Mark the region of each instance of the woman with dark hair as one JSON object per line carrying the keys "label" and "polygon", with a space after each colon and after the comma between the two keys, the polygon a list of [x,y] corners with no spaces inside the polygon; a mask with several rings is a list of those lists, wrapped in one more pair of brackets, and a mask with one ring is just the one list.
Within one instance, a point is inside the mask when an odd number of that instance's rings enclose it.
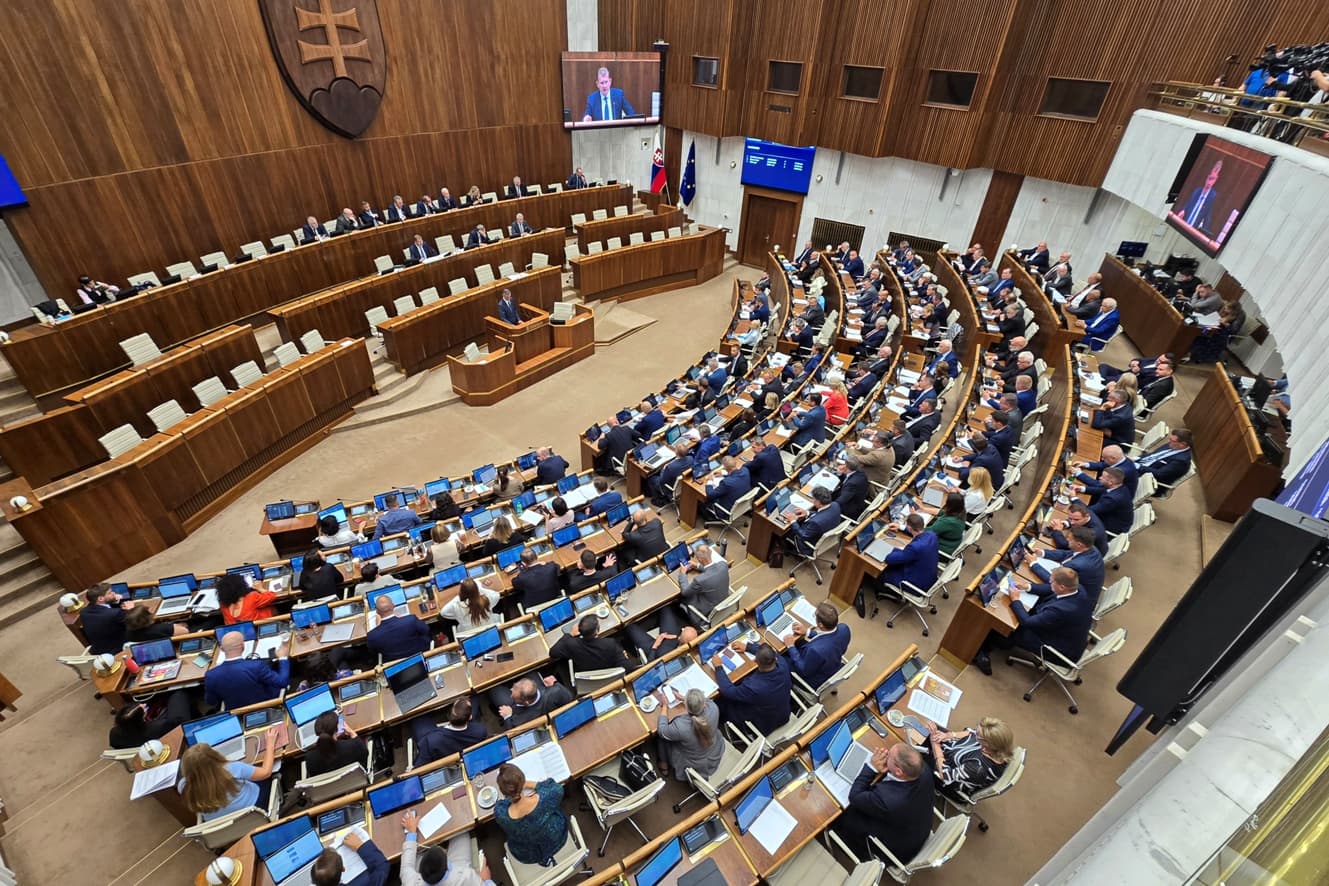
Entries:
{"label": "woman with dark hair", "polygon": [[365,541],[364,535],[352,529],[348,525],[344,530],[335,516],[328,514],[319,519],[319,535],[317,539],[320,548],[327,549],[340,547]]}
{"label": "woman with dark hair", "polygon": [[238,622],[269,618],[276,616],[275,606],[276,594],[270,591],[254,590],[239,574],[226,574],[219,578],[216,589],[224,625],[234,624]]}
{"label": "woman with dark hair", "polygon": [[550,511],[545,520],[545,526],[548,533],[552,533],[556,530],[575,522],[576,517],[574,512],[570,509],[562,497],[558,495],[550,503]]}
{"label": "woman with dark hair", "polygon": [[266,731],[262,762],[256,767],[243,762],[230,762],[207,743],[198,743],[186,749],[181,756],[180,779],[177,789],[184,799],[186,806],[205,821],[224,816],[253,806],[266,810],[270,793],[279,726],[273,726]]}
{"label": "woman with dark hair", "polygon": [[700,689],[688,690],[686,697],[687,714],[668,719],[665,713],[666,705],[662,703],[657,724],[661,750],[661,771],[666,774],[671,768],[677,781],[688,781],[687,771],[690,767],[705,777],[716,772],[725,750],[725,742],[719,732],[719,709]]}
{"label": "woman with dark hair", "polygon": [[312,601],[339,596],[342,585],[342,574],[333,566],[326,563],[318,550],[311,550],[304,556],[299,585],[302,601]]}
{"label": "woman with dark hair", "polygon": [[938,538],[938,552],[949,557],[961,544],[966,525],[965,496],[958,492],[950,492],[945,498],[941,511],[928,527]]}
{"label": "woman with dark hair", "polygon": [[750,407],[743,410],[736,419],[729,427],[727,432],[731,440],[737,440],[743,437],[757,425],[757,416],[753,409]]}
{"label": "woman with dark hair", "polygon": [[440,609],[440,617],[457,623],[456,636],[459,638],[473,634],[502,622],[502,616],[498,609],[500,596],[497,592],[479,587],[474,579],[466,578],[459,585],[458,595]]}
{"label": "woman with dark hair", "polygon": [[351,675],[354,671],[343,666],[341,659],[345,657],[346,649],[333,647],[325,652],[317,652],[298,660],[302,678],[297,687],[297,691],[303,691],[318,685],[328,683]]}
{"label": "woman with dark hair", "polygon": [[431,520],[438,521],[457,519],[460,515],[460,510],[449,492],[445,491],[436,496],[433,500],[434,507],[429,516]]}
{"label": "woman with dark hair", "polygon": [[175,632],[174,627],[170,622],[154,623],[154,616],[152,611],[145,606],[136,605],[125,612],[124,621],[126,632],[126,641],[133,643],[148,642],[154,640],[171,638]]}
{"label": "woman with dark hair", "polygon": [[192,718],[192,706],[186,690],[176,690],[167,694],[163,700],[160,694],[147,703],[134,703],[126,704],[116,711],[114,723],[109,733],[109,747],[119,749],[137,748],[150,739],[160,739],[175,728]]}
{"label": "woman with dark hair", "polygon": [[358,763],[367,769],[368,747],[364,739],[359,738],[354,730],[342,721],[336,711],[326,711],[318,716],[315,721],[316,743],[305,754],[306,777],[313,776],[336,770],[353,763]]}
{"label": "woman with dark hair", "polygon": [[561,785],[549,778],[537,783],[528,782],[521,768],[506,762],[500,767],[497,778],[497,789],[502,796],[495,805],[495,818],[506,837],[506,851],[520,863],[548,865],[566,840],[568,827],[566,817],[561,809],[563,790]]}

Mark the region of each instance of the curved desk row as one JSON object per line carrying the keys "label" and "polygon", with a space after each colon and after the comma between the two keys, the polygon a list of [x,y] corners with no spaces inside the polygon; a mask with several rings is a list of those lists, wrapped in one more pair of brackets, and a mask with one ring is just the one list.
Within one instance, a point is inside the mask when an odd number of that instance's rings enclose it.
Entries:
{"label": "curved desk row", "polygon": [[661,205],[652,213],[643,213],[574,223],[574,229],[578,247],[582,254],[587,254],[591,243],[605,244],[610,238],[618,237],[624,244],[628,244],[632,234],[639,233],[648,241],[652,232],[667,232],[670,227],[685,227],[688,219],[680,209],[667,205]]}
{"label": "curved desk row", "polygon": [[725,234],[722,229],[698,226],[698,232],[571,258],[574,286],[585,300],[625,300],[703,283],[722,272],[725,253]]}

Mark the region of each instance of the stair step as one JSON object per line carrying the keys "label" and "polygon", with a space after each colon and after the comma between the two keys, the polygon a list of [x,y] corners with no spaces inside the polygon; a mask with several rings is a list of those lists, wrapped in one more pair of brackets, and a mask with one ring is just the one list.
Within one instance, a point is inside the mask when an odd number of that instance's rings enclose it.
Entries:
{"label": "stair step", "polygon": [[0,579],[0,606],[16,598],[25,596],[30,592],[47,584],[58,585],[55,579],[43,564],[38,564],[6,575]]}
{"label": "stair step", "polygon": [[0,576],[6,576],[20,571],[38,567],[44,568],[37,554],[24,543],[0,552]]}
{"label": "stair step", "polygon": [[0,600],[0,628],[6,627],[53,605],[64,592],[64,588],[56,582],[53,577],[48,576],[48,581],[43,585],[17,597]]}

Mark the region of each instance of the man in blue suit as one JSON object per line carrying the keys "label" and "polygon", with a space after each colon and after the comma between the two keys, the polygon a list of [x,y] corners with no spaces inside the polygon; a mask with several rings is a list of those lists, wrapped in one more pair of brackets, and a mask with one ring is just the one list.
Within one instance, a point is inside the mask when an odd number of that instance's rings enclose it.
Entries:
{"label": "man in blue suit", "polygon": [[958,356],[954,353],[952,344],[949,339],[942,339],[938,345],[937,355],[933,362],[927,367],[926,372],[934,378],[941,378],[943,374],[947,377],[953,378],[958,375]]}
{"label": "man in blue suit", "polygon": [[1153,475],[1159,484],[1173,485],[1189,471],[1192,459],[1191,450],[1192,435],[1188,429],[1178,428],[1171,432],[1167,441],[1140,458],[1138,465],[1139,472]]}
{"label": "man in blue suit", "polygon": [[686,471],[690,471],[694,464],[694,458],[688,451],[685,443],[680,440],[674,447],[675,457],[660,470],[646,479],[645,491],[655,505],[662,507],[669,503],[668,490],[673,489],[676,482]]}
{"label": "man in blue suit", "polygon": [[408,217],[407,208],[401,195],[395,195],[392,203],[385,211],[385,216],[388,222],[399,222],[404,221]]}
{"label": "man in blue suit", "polygon": [[736,684],[731,683],[723,667],[718,652],[712,661],[715,671],[721,719],[742,729],[749,723],[763,735],[768,735],[788,722],[791,709],[792,683],[790,665],[767,644],[745,644],[734,643],[734,648],[755,656],[757,668]]}
{"label": "man in blue suit", "polygon": [[421,234],[416,234],[411,245],[408,250],[409,258],[416,261],[421,261],[437,255],[437,251],[425,241]]}
{"label": "man in blue suit", "polygon": [[1035,654],[1044,654],[1043,646],[1051,647],[1071,661],[1078,661],[1086,646],[1091,625],[1093,607],[1087,596],[1079,587],[1075,570],[1060,566],[1052,572],[1050,584],[1037,584],[1029,587],[1028,592],[1039,598],[1030,610],[1018,600],[1011,600],[1010,608],[1020,624],[1011,637],[1004,637],[994,631],[989,633],[973,662],[986,675],[991,675],[990,651],[994,648],[1019,648]]}
{"label": "man in blue suit", "polygon": [[822,442],[825,438],[826,412],[821,403],[821,395],[813,391],[804,398],[806,409],[794,415],[790,423],[796,432],[790,437],[790,447],[802,447],[811,442]]}
{"label": "man in blue suit", "polygon": [[856,281],[861,280],[865,273],[864,263],[857,250],[850,250],[847,257],[842,265],[842,270],[850,275]]}
{"label": "man in blue suit", "polygon": [[1038,399],[1034,387],[1034,381],[1028,375],[1020,375],[1015,377],[1014,390],[1017,400],[1018,407],[1023,415],[1029,415],[1038,407]]}
{"label": "man in blue suit", "polygon": [[1102,430],[1104,437],[1119,445],[1128,445],[1134,442],[1135,434],[1135,420],[1133,410],[1126,393],[1114,390],[1107,397],[1103,407],[1094,411],[1090,423],[1092,428]]}
{"label": "man in blue suit", "polygon": [[300,244],[303,245],[323,240],[328,239],[328,235],[321,224],[317,220],[314,216],[309,216],[302,228],[300,234]]}
{"label": "man in blue suit", "polygon": [[967,482],[970,470],[975,467],[983,467],[988,470],[995,488],[999,488],[1004,481],[1005,463],[996,447],[991,445],[984,434],[980,432],[973,432],[969,438],[969,443],[973,450],[972,452],[959,456],[960,460],[967,461],[968,466],[960,470],[960,477],[963,482]]}
{"label": "man in blue suit", "polygon": [[710,387],[718,396],[728,377],[727,369],[720,365],[717,357],[713,356],[708,359],[706,370],[708,383]]}
{"label": "man in blue suit", "polygon": [[209,669],[204,679],[204,701],[210,706],[224,706],[228,711],[277,698],[288,685],[290,674],[288,648],[285,643],[277,649],[276,668],[266,659],[244,658],[245,640],[240,631],[230,631],[222,635],[220,645],[224,658],[223,662]]}
{"label": "man in blue suit", "polygon": [[622,496],[619,492],[610,490],[608,479],[601,477],[596,477],[593,482],[593,486],[597,494],[587,505],[579,519],[589,519],[604,513],[623,502]]}
{"label": "man in blue suit", "polygon": [[1214,235],[1211,227],[1213,207],[1219,195],[1214,188],[1223,167],[1223,160],[1217,160],[1211,168],[1203,185],[1194,189],[1177,214],[1186,224],[1210,237]]}
{"label": "man in blue suit", "polygon": [[850,644],[851,632],[848,625],[840,624],[837,608],[828,602],[823,602],[816,607],[816,627],[810,631],[801,621],[793,624],[794,642],[786,649],[793,672],[816,690],[839,670],[843,658]]}
{"label": "man in blue suit", "polygon": [[810,350],[813,344],[814,333],[810,326],[800,317],[795,317],[789,330],[783,338],[796,344],[799,351]]}
{"label": "man in blue suit", "polygon": [[1117,329],[1120,319],[1116,301],[1110,298],[1104,298],[1101,303],[1099,312],[1086,322],[1085,335],[1081,342],[1088,345],[1093,352],[1101,351]]}
{"label": "man in blue suit", "polygon": [[813,510],[809,512],[802,509],[796,511],[796,522],[788,539],[795,552],[804,556],[810,556],[817,543],[825,534],[841,522],[842,516],[839,505],[835,503],[832,492],[823,486],[817,486],[812,490]]}
{"label": "man in blue suit", "polygon": [[854,403],[871,392],[878,382],[878,377],[870,371],[863,371],[854,381],[846,393],[848,402]]}
{"label": "man in blue suit", "polygon": [[569,466],[567,461],[547,447],[542,447],[536,450],[537,466],[536,483],[543,485],[555,483],[565,475]]}
{"label": "man in blue suit", "polygon": [[[1096,605],[1104,584],[1105,576],[1105,566],[1102,556],[1095,547],[1095,532],[1090,526],[1076,526],[1067,531],[1069,550],[1045,550],[1040,558],[1058,562],[1063,566],[1075,570],[1080,586],[1088,597],[1091,607]],[[1029,568],[1045,581],[1051,577],[1051,570],[1036,562]]]}
{"label": "man in blue suit", "polygon": [[642,416],[634,427],[634,433],[639,440],[647,440],[663,427],[665,423],[665,417],[663,411],[648,401],[643,401],[638,405]]}
{"label": "man in blue suit", "polygon": [[638,116],[621,89],[612,87],[612,79],[609,71],[605,66],[597,70],[597,90],[589,95],[587,99],[583,122],[614,120]]}
{"label": "man in blue suit", "polygon": [[502,292],[498,307],[499,319],[503,322],[512,325],[518,325],[522,322],[520,316],[516,302],[510,289],[505,288]]}
{"label": "man in blue suit", "polygon": [[384,662],[393,661],[425,652],[430,648],[432,638],[426,624],[413,613],[398,615],[394,613],[394,602],[386,595],[381,595],[375,600],[375,612],[378,618],[378,624],[366,634],[366,642],[370,652],[380,656]]}
{"label": "man in blue suit", "polygon": [[909,402],[903,414],[907,418],[916,418],[920,413],[920,404],[924,399],[937,399],[933,376],[924,373],[911,387]]}
{"label": "man in blue suit", "polygon": [[785,479],[786,473],[778,447],[767,444],[763,438],[758,437],[753,440],[751,447],[753,455],[747,466],[753,485],[769,490]]}
{"label": "man in blue suit", "polygon": [[751,490],[752,482],[747,468],[735,456],[726,456],[721,463],[726,473],[718,482],[709,484],[706,489],[706,505],[711,514],[717,516],[722,509],[726,513],[730,512],[739,498]]}
{"label": "man in blue suit", "polygon": [[1016,442],[1015,435],[1010,425],[1010,420],[1008,414],[1001,410],[997,410],[988,415],[987,424],[991,429],[987,436],[988,445],[996,449],[1001,457],[1003,464],[1009,464],[1011,451]]}
{"label": "man in blue suit", "polygon": [[892,527],[898,531],[902,531],[911,538],[908,544],[891,552],[885,559],[886,569],[877,580],[882,583],[897,586],[906,581],[921,591],[927,591],[936,581],[939,561],[938,538],[935,533],[925,529],[925,524],[921,515],[915,513],[908,516],[904,527]]}
{"label": "man in blue suit", "polygon": [[1123,471],[1125,488],[1133,500],[1138,486],[1139,472],[1137,465],[1125,455],[1120,446],[1113,444],[1102,447],[1101,461],[1085,462],[1074,462],[1081,469],[1075,476],[1085,493],[1089,494],[1091,503],[1099,498],[1105,490],[1099,476],[1103,470],[1109,467],[1115,467]]}
{"label": "man in blue suit", "polygon": [[1119,468],[1111,467],[1105,469],[1101,474],[1101,481],[1106,489],[1096,502],[1089,509],[1101,519],[1106,532],[1115,535],[1128,532],[1133,524],[1133,499],[1124,487],[1124,474]]}

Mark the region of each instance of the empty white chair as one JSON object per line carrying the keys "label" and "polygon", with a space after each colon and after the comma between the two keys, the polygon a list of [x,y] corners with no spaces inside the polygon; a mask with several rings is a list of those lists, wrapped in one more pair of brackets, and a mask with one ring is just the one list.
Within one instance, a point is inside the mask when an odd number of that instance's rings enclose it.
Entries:
{"label": "empty white chair", "polygon": [[447,255],[457,250],[453,235],[449,234],[440,236],[435,238],[436,246],[440,255]]}
{"label": "empty white chair", "polygon": [[598,690],[623,678],[626,669],[621,667],[583,671],[577,671],[573,665],[572,674],[577,696],[582,697],[592,694]]}
{"label": "empty white chair", "polygon": [[1132,503],[1137,506],[1151,498],[1157,489],[1158,485],[1156,478],[1152,473],[1139,474],[1137,489]]}
{"label": "empty white chair", "polygon": [[164,432],[188,417],[178,402],[172,399],[148,411],[148,417],[152,421],[158,432]]}
{"label": "empty white chair", "polygon": [[448,286],[450,294],[455,295],[465,292],[469,287],[468,282],[463,278],[457,278],[449,281]]}
{"label": "empty white chair", "polygon": [[629,245],[633,245],[640,244],[645,242],[645,237],[643,232],[632,232],[629,237]]}
{"label": "empty white chair", "polygon": [[695,235],[698,231],[698,225],[694,222],[689,222],[686,227],[686,233],[689,235]]}
{"label": "empty white chair", "polygon": [[214,252],[200,257],[200,262],[202,266],[213,266],[219,269],[227,267],[231,264],[225,252]]}
{"label": "empty white chair", "polygon": [[409,313],[415,309],[416,305],[412,296],[408,294],[396,298],[393,303],[394,310],[397,316],[402,316]]}
{"label": "empty white chair", "polygon": [[504,238],[504,232],[501,228],[497,228],[492,229],[487,232],[488,239],[491,243],[498,242]]}
{"label": "empty white chair", "polygon": [[823,705],[817,703],[807,704],[806,699],[800,695],[800,699],[806,707],[788,720],[784,725],[779,727],[766,736],[766,745],[763,753],[768,758],[773,756],[793,742],[804,736],[817,723],[824,711]]}
{"label": "empty white chair", "polygon": [[481,357],[481,353],[479,347],[473,342],[466,344],[463,351],[465,360],[469,362],[473,362],[477,360]]}
{"label": "empty white chair", "polygon": [[595,209],[592,213],[592,220],[603,220],[608,218],[608,211],[604,209]]}
{"label": "empty white chair", "polygon": [[1135,508],[1133,521],[1128,534],[1133,535],[1150,527],[1156,520],[1156,513],[1152,505],[1147,501],[1137,505]]}
{"label": "empty white chair", "polygon": [[364,788],[370,781],[368,773],[373,771],[373,746],[370,742],[368,760],[368,769],[357,762],[312,777],[308,775],[305,763],[301,761],[301,778],[292,788],[297,791],[306,791],[311,806]]}
{"label": "empty white chair", "polygon": [[580,257],[580,251],[576,243],[566,245],[564,249],[565,259],[565,263],[569,262],[571,259]]}
{"label": "empty white chair", "polygon": [[331,236],[335,234],[337,221],[335,218],[331,220],[322,223],[323,230],[327,235]]}
{"label": "empty white chair", "polygon": [[374,259],[375,268],[379,274],[383,274],[393,270],[394,263],[391,257],[387,255],[383,255]]}
{"label": "empty white chair", "polygon": [[611,250],[619,248],[623,245],[621,237],[610,237],[606,244],[607,249]]}
{"label": "empty white chair", "polygon": [[133,365],[138,366],[160,357],[162,353],[149,334],[142,333],[120,342],[120,346],[130,360]]}
{"label": "empty white chair", "polygon": [[667,229],[666,236],[670,238],[678,237],[682,235],[682,228],[678,226],[672,226]]}
{"label": "empty white chair", "polygon": [[543,193],[543,186],[537,183],[527,186],[527,195],[538,195]]}
{"label": "empty white chair", "polygon": [[128,283],[132,286],[139,286],[149,284],[156,286],[161,285],[161,281],[155,272],[150,271],[128,277]]}
{"label": "empty white chair", "polygon": [[[114,748],[103,750],[100,756],[102,760],[120,763],[129,773],[135,774],[134,762],[137,758],[139,751],[138,747],[125,749],[118,749]],[[13,881],[8,881],[0,877],[0,884],[11,886]]]}
{"label": "empty white chair", "polygon": [[553,304],[551,312],[551,321],[558,323],[565,323],[573,317],[575,313],[575,309],[573,304],[568,302],[557,302]]}
{"label": "empty white chair", "polygon": [[820,686],[812,687],[796,673],[792,675],[795,683],[796,691],[801,689],[805,702],[811,704],[816,702],[828,694],[838,694],[838,686],[846,682],[856,671],[864,660],[864,656],[861,652],[856,654],[850,659],[843,662],[840,668],[823,682]]}
{"label": "empty white chair", "polygon": [[649,233],[649,237],[650,241],[658,241],[666,239],[666,233],[662,230],[656,230]]}
{"label": "empty white chair", "polygon": [[252,361],[246,361],[238,365],[231,370],[232,379],[238,388],[246,387],[260,380],[264,374],[256,362]]}
{"label": "empty white chair", "polygon": [[553,193],[561,192],[563,189],[563,182],[555,182],[548,185],[548,190]]}
{"label": "empty white chair", "polygon": [[510,278],[516,274],[516,270],[512,262],[504,262],[499,265],[498,276],[504,278]]}
{"label": "empty white chair", "polygon": [[299,360],[301,356],[297,347],[294,343],[288,342],[283,342],[273,351],[280,367],[284,367]]}
{"label": "empty white chair", "polygon": [[168,265],[166,269],[169,275],[176,276],[182,279],[188,279],[199,274],[192,262],[188,261]]}
{"label": "empty white chair", "polygon": [[549,265],[549,258],[548,254],[540,252],[533,252],[531,256],[531,260],[527,267],[530,270],[546,267]]}
{"label": "empty white chair", "polygon": [[496,279],[491,265],[486,264],[476,267],[475,271],[477,283],[482,285],[494,282]]}
{"label": "empty white chair", "polygon": [[206,407],[225,398],[229,394],[219,377],[213,376],[199,383],[192,388],[201,406]]}
{"label": "empty white chair", "polygon": [[1100,639],[1086,650],[1077,661],[1072,661],[1061,654],[1054,647],[1043,645],[1036,661],[1031,661],[1015,655],[1010,656],[1007,661],[1037,668],[1042,673],[1038,680],[1024,693],[1023,698],[1026,702],[1032,701],[1033,694],[1050,675],[1069,701],[1068,710],[1072,715],[1078,714],[1078,705],[1068,688],[1068,684],[1080,684],[1082,671],[1091,663],[1116,653],[1123,647],[1127,636],[1127,629],[1119,627]]}
{"label": "empty white chair", "polygon": [[300,345],[306,354],[312,354],[326,346],[327,344],[318,329],[311,329],[300,336]]}
{"label": "empty white chair", "polygon": [[603,252],[603,244],[598,241],[594,241],[587,245],[587,254],[595,254]]}
{"label": "empty white chair", "polygon": [[431,286],[424,289],[419,292],[419,300],[422,307],[436,302],[440,300],[440,295],[436,287]]}
{"label": "empty white chair", "polygon": [[136,429],[130,424],[125,424],[98,438],[100,443],[107,452],[110,458],[115,458],[132,449],[143,441]]}
{"label": "empty white chair", "polygon": [[[81,681],[88,681],[92,677],[93,669],[97,656],[90,654],[90,647],[85,647],[84,652],[78,655],[57,656],[57,662],[68,667],[73,670]],[[134,749],[136,755],[137,749]]]}
{"label": "empty white chair", "polygon": [[482,192],[482,199],[486,202],[496,202],[498,198],[497,192],[492,191],[490,192]]}
{"label": "empty white chair", "polygon": [[613,215],[616,217],[625,217],[629,215],[629,208],[625,205],[618,205],[613,208]]}
{"label": "empty white chair", "polygon": [[282,234],[271,238],[270,243],[275,247],[279,247],[286,250],[294,249],[296,244],[294,238],[290,235]]}
{"label": "empty white chair", "polygon": [[241,252],[250,256],[253,260],[267,255],[267,251],[261,241],[255,241],[241,246]]}
{"label": "empty white chair", "polygon": [[365,316],[368,323],[371,335],[379,336],[378,325],[388,320],[389,316],[385,307],[380,305],[371,308],[365,311]]}
{"label": "empty white chair", "polygon": [[578,212],[580,213],[572,213],[571,219],[573,226],[586,223],[587,219],[586,214]]}

